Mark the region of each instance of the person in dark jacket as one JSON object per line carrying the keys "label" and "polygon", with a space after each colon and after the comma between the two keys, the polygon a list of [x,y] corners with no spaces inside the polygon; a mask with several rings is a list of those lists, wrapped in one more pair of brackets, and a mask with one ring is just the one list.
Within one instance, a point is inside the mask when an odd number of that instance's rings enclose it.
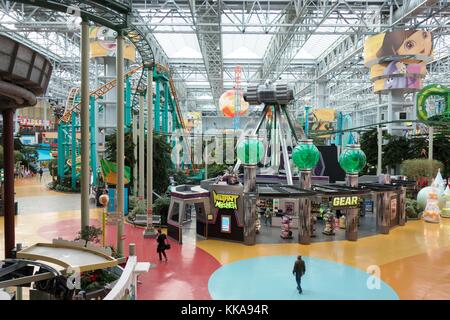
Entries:
{"label": "person in dark jacket", "polygon": [[167,239],[166,235],[162,233],[161,229],[158,229],[158,235],[156,239],[158,244],[157,247],[157,252],[159,255],[159,260],[162,261],[162,254],[164,257],[166,262],[168,261],[167,256],[165,252],[167,243]]}
{"label": "person in dark jacket", "polygon": [[294,277],[295,275],[297,286],[297,288],[300,294],[302,293],[301,282],[301,278],[305,273],[306,270],[305,263],[302,259],[303,258],[299,255],[296,260],[294,265],[293,272]]}
{"label": "person in dark jacket", "polygon": [[40,177],[40,181],[42,181],[43,171],[42,167],[41,166],[38,172]]}

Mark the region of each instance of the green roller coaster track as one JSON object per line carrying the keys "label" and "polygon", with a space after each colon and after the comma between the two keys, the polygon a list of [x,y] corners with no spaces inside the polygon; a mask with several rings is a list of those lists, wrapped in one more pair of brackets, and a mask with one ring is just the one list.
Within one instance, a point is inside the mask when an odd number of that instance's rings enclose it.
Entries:
{"label": "green roller coaster track", "polygon": [[426,121],[418,120],[396,120],[392,121],[389,121],[371,124],[369,125],[360,126],[347,129],[337,130],[331,131],[333,130],[327,131],[315,131],[314,133],[310,133],[310,137],[319,137],[324,135],[337,134],[346,132],[350,132],[365,131],[365,129],[381,126],[392,123],[406,123],[404,122],[413,123],[422,123],[428,126],[446,128],[450,128],[450,123],[446,121],[434,121],[430,120]]}

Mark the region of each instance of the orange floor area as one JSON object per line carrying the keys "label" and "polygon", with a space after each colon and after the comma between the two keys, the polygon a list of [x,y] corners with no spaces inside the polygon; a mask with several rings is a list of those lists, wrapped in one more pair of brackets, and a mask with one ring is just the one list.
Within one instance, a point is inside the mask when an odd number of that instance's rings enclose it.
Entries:
{"label": "orange floor area", "polygon": [[[347,265],[365,272],[369,266],[378,266],[380,270],[380,278],[395,291],[400,299],[450,299],[450,219],[442,219],[441,224],[431,224],[420,221],[410,221],[403,227],[398,227],[392,230],[389,235],[378,235],[362,238],[356,242],[340,241],[314,243],[310,245],[286,244],[260,244],[253,246],[246,246],[242,244],[213,240],[197,241],[195,248],[210,255],[222,265],[228,264],[241,260],[264,256],[290,256],[300,254],[307,257],[323,259]],[[64,202],[73,195],[59,193],[47,190],[44,184],[35,179],[16,182],[16,198],[19,202],[19,214],[16,220],[16,241],[29,245],[39,241],[48,242],[48,237],[67,233],[60,224],[56,231],[50,227],[61,221],[78,221],[80,214],[79,209],[75,208],[61,211],[45,210],[45,206],[40,212],[30,213],[20,211],[21,201],[25,202],[36,196],[52,202]],[[188,262],[197,251],[193,250],[170,251],[171,255],[180,254],[180,259]],[[0,217],[0,256],[3,257],[3,218]],[[93,209],[91,213],[91,219],[98,219],[100,209]],[[55,205],[49,202],[49,208]]]}

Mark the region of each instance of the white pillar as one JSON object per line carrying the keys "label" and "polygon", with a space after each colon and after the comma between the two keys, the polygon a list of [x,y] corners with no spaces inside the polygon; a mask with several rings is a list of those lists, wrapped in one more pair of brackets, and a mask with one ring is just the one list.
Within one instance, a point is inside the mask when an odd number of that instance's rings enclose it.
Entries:
{"label": "white pillar", "polygon": [[139,100],[139,161],[139,170],[138,174],[139,178],[139,198],[144,199],[145,193],[145,155],[144,156],[145,148],[145,132],[144,125],[145,127],[144,110],[145,107],[144,102],[144,97],[140,95]]}
{"label": "white pillar", "polygon": [[144,238],[156,236],[156,232],[153,226],[152,220],[153,192],[153,128],[153,87],[152,89],[153,81],[153,67],[148,68],[147,85],[147,127],[147,191],[147,226],[144,232]]}
{"label": "white pillar", "polygon": [[90,165],[89,156],[90,150],[89,127],[89,51],[90,47],[89,40],[89,25],[87,21],[83,21],[81,24],[81,106],[80,110],[81,140],[81,229],[83,229],[89,225],[89,194],[90,174],[89,163]]}

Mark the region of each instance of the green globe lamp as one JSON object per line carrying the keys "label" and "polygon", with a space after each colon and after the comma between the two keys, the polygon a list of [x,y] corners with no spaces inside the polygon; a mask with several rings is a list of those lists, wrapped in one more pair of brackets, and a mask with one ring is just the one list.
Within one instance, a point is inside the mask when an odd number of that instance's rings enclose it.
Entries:
{"label": "green globe lamp", "polygon": [[313,143],[312,139],[300,140],[300,144],[295,147],[292,153],[292,159],[294,164],[300,171],[300,187],[304,189],[311,189],[311,183],[312,169],[316,166],[318,162],[320,157],[320,153],[316,146]]}
{"label": "green globe lamp", "polygon": [[[366,155],[361,149],[359,144],[349,144],[339,157],[339,163],[342,168],[346,173],[347,186],[352,187],[358,187],[358,173],[363,169],[366,164]],[[346,239],[350,241],[356,241],[358,237],[358,208],[348,208],[350,209],[345,209],[346,213]]]}
{"label": "green globe lamp", "polygon": [[308,139],[300,141],[300,144],[295,147],[292,153],[292,159],[297,168],[301,170],[312,170],[316,166],[318,162],[320,157],[320,153],[316,146],[312,143],[312,139]]}
{"label": "green globe lamp", "polygon": [[237,157],[244,165],[249,166],[256,166],[262,159],[264,155],[264,147],[262,141],[258,140],[256,136],[247,136],[237,144]]}
{"label": "green globe lamp", "polygon": [[361,149],[359,144],[352,144],[347,146],[347,147],[341,154],[339,158],[339,163],[342,168],[347,174],[352,175],[356,175],[365,167],[366,163],[366,155]]}
{"label": "green globe lamp", "polygon": [[247,135],[237,144],[237,158],[243,163],[244,169],[244,182],[243,191],[244,195],[243,199],[244,209],[243,207],[244,215],[244,244],[249,245],[254,245],[256,242],[256,224],[258,217],[256,210],[256,198],[250,195],[256,191],[256,164],[261,161],[264,155],[264,146],[262,142],[258,140],[256,135]]}
{"label": "green globe lamp", "polygon": [[[300,181],[300,188],[310,190],[311,188],[312,170],[317,164],[320,157],[320,153],[316,146],[313,143],[312,139],[307,139],[301,141],[294,149],[292,153],[292,159],[294,164],[300,171],[299,179]],[[305,198],[300,200],[300,208],[301,216],[300,214],[298,233],[299,231],[299,244],[309,244],[313,235],[313,226],[311,214],[311,202],[309,198]]]}

